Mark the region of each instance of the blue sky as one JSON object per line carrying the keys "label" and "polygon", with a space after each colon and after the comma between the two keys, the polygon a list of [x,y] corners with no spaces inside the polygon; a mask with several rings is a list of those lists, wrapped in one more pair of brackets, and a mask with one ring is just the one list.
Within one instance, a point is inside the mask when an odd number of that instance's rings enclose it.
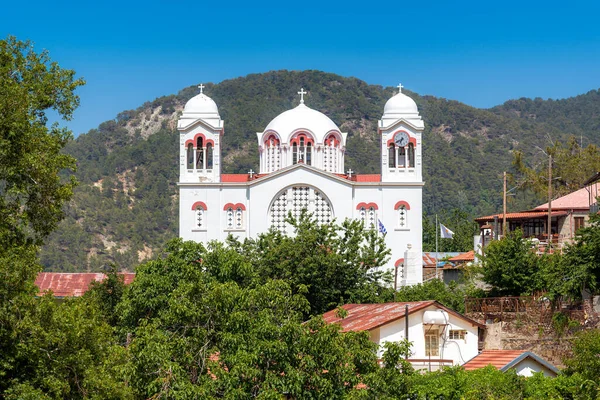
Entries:
{"label": "blue sky", "polygon": [[395,86],[400,82],[411,91],[458,100],[477,107],[491,107],[512,98],[527,97],[558,98],[570,97],[600,87],[600,28],[598,22],[600,2],[476,1],[471,2],[403,1],[384,2],[310,1],[299,2],[271,1],[258,3],[229,1],[186,1],[16,2],[3,4],[0,16],[0,38],[10,35],[33,41],[37,50],[47,49],[52,59],[86,79],[88,84],[79,90],[81,106],[68,126],[77,134],[87,131],[124,110],[136,108],[144,102],[201,82],[218,82],[252,73],[281,69],[316,69],[358,78],[372,84]]}

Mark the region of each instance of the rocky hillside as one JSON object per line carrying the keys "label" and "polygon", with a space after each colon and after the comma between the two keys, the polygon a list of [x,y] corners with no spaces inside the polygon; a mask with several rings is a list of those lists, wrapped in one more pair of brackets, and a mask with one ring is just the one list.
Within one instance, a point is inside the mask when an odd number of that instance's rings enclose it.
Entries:
{"label": "rocky hillside", "polygon": [[[67,217],[42,251],[42,260],[47,270],[64,271],[99,270],[111,262],[129,270],[140,261],[149,257],[169,238],[177,234],[178,133],[175,128],[177,119],[186,101],[198,92],[194,85],[176,94],[159,98],[136,109],[123,112],[73,141],[66,150],[78,159],[77,177],[80,184],[67,210]],[[418,103],[426,128],[423,141],[425,183],[424,202],[426,212],[431,213],[458,208],[472,215],[497,211],[501,203],[501,171],[510,168],[513,150],[519,149],[531,154],[535,145],[544,146],[549,137],[563,139],[574,131],[557,122],[553,115],[560,115],[590,141],[597,142],[600,128],[585,118],[579,118],[574,113],[576,100],[569,99],[568,107],[559,102],[551,108],[565,110],[561,115],[538,100],[517,100],[489,110],[477,109],[458,102],[404,91]],[[360,173],[377,173],[379,168],[379,151],[376,125],[385,103],[394,93],[393,89],[368,84],[360,80],[316,71],[274,71],[206,85],[205,92],[216,101],[225,124],[223,143],[223,173],[238,173],[259,168],[255,132],[261,131],[276,115],[297,105],[297,91],[301,87],[308,91],[306,104],[330,116],[348,135],[346,166]],[[530,196],[521,196],[514,200],[513,208],[525,208],[538,201]],[[591,107],[597,116],[600,112],[600,104],[594,103]],[[597,92],[591,92],[584,96],[599,97]]]}

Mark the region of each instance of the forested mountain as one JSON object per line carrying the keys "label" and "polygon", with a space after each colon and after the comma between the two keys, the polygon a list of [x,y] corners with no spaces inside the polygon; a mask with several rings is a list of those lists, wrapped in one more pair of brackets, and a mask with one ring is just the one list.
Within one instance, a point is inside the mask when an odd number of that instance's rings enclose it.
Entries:
{"label": "forested mountain", "polygon": [[[98,270],[113,262],[123,268],[131,268],[141,260],[147,258],[169,238],[177,235],[178,196],[177,191],[179,147],[176,121],[185,103],[199,91],[194,85],[176,94],[159,98],[135,110],[125,111],[71,142],[65,151],[78,159],[77,178],[80,183],[68,208],[66,218],[48,240],[41,257],[46,269],[55,271]],[[499,211],[501,203],[502,171],[511,168],[512,150],[521,150],[526,154],[534,154],[535,146],[546,147],[550,138],[564,140],[570,134],[582,135],[593,143],[598,143],[600,106],[600,94],[596,91],[567,100],[549,101],[521,99],[487,110],[479,109],[454,101],[418,94],[405,90],[417,103],[425,123],[423,143],[424,181],[424,207],[428,214],[457,208],[471,215]],[[317,71],[274,71],[206,85],[205,92],[216,101],[225,124],[222,159],[224,173],[245,173],[251,168],[258,171],[258,152],[255,133],[262,130],[278,114],[297,105],[297,92],[301,86],[307,91],[306,105],[327,114],[344,131],[349,131],[345,166],[359,173],[379,173],[379,140],[376,127],[386,101],[395,93],[394,89],[368,84],[360,80]],[[539,201],[530,195],[520,195],[511,206],[515,209],[526,208]]]}

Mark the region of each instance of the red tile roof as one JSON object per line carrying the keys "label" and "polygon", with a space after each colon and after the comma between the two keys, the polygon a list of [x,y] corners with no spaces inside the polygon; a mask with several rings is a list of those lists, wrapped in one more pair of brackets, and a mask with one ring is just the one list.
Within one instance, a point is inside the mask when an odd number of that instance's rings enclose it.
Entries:
{"label": "red tile roof", "polygon": [[358,175],[354,175],[355,179],[352,179],[358,182],[380,182],[381,180],[381,175],[379,174],[362,174]]}
{"label": "red tile roof", "polygon": [[[101,281],[105,279],[106,275],[102,273],[58,273],[47,272],[38,274],[35,283],[39,290],[39,296],[45,292],[51,290],[55,297],[78,297],[83,295],[89,288],[92,281]],[[122,273],[125,284],[130,284],[135,277],[135,273]]]}
{"label": "red tile roof", "polygon": [[[354,175],[350,178],[345,174],[333,174],[340,178],[358,182],[381,182],[381,174],[366,174]],[[251,181],[248,174],[221,174],[221,182],[234,183],[247,182]],[[269,175],[267,174],[253,174],[253,180]]]}
{"label": "red tile roof", "polygon": [[555,373],[559,372],[557,368],[544,359],[533,353],[525,350],[483,350],[482,352],[464,364],[463,367],[466,370],[473,370],[486,367],[486,366],[491,365],[497,369],[503,371],[505,371],[515,366],[525,359],[530,358],[539,364]]}
{"label": "red tile roof", "polygon": [[427,301],[413,302],[379,303],[375,304],[348,304],[341,307],[348,312],[346,317],[342,319],[337,316],[337,309],[331,310],[322,315],[326,323],[340,323],[343,332],[352,331],[360,331],[371,330],[393,321],[404,317],[405,311],[405,306],[409,305],[409,314],[437,303],[431,299]]}
{"label": "red tile roof", "polygon": [[[547,217],[548,213],[546,212],[542,212],[526,211],[528,212],[507,213],[506,218],[510,220],[521,219],[529,219],[542,218]],[[495,216],[497,216],[499,221],[503,220],[503,215],[501,212],[500,214],[496,214],[477,218],[474,220],[480,222],[493,221]],[[568,214],[567,212],[563,211],[555,211],[551,212],[551,216],[564,216]]]}
{"label": "red tile roof", "polygon": [[475,255],[474,257],[474,252],[472,249],[471,251],[463,253],[460,254],[449,259],[448,261],[453,262],[463,262],[474,261]]}
{"label": "red tile roof", "polygon": [[463,365],[465,370],[473,370],[486,367],[486,366],[491,365],[497,369],[501,369],[527,351],[521,350],[485,350],[473,358]]}

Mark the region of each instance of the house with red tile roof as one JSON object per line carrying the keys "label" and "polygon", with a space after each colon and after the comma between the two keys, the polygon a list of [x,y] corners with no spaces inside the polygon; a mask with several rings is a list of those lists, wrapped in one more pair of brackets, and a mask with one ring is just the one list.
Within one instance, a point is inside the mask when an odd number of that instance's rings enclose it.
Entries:
{"label": "house with red tile roof", "polygon": [[437,370],[444,366],[461,365],[478,354],[479,339],[483,332],[485,326],[433,300],[413,302],[398,302],[375,304],[349,304],[342,306],[346,313],[344,317],[337,309],[329,311],[322,316],[327,323],[340,324],[342,332],[355,331],[368,331],[372,341],[380,345],[379,356],[383,355],[383,345],[387,342],[398,342],[406,339],[412,343],[410,361],[416,369],[427,370]]}
{"label": "house with red tile roof", "polygon": [[[540,244],[542,253],[548,244],[548,212],[550,207],[551,226],[551,236],[550,241],[556,249],[573,240],[578,229],[585,226],[589,218],[590,212],[597,212],[598,206],[596,199],[600,194],[600,186],[597,181],[590,185],[561,197],[551,200],[550,205],[546,203],[540,205],[531,210],[519,212],[506,213],[507,232],[511,232],[517,229],[521,229],[525,237],[533,240],[535,244]],[[474,240],[484,247],[492,240],[500,236],[503,231],[504,214],[500,213],[476,218],[475,221],[480,225],[480,235]]]}
{"label": "house with red tile roof", "polygon": [[501,371],[505,371],[514,369],[518,375],[528,377],[538,372],[542,372],[546,377],[556,377],[560,371],[556,367],[541,357],[532,352],[521,350],[484,350],[476,356],[463,365],[465,370],[473,370],[486,367],[490,365]]}
{"label": "house with red tile roof", "polygon": [[[43,272],[38,274],[35,283],[39,290],[38,294],[42,295],[48,292],[52,292],[55,298],[81,297],[90,287],[91,283],[95,281],[100,282],[106,278],[106,275],[102,273],[65,273]],[[135,273],[122,273],[125,284],[130,284],[135,277]]]}

